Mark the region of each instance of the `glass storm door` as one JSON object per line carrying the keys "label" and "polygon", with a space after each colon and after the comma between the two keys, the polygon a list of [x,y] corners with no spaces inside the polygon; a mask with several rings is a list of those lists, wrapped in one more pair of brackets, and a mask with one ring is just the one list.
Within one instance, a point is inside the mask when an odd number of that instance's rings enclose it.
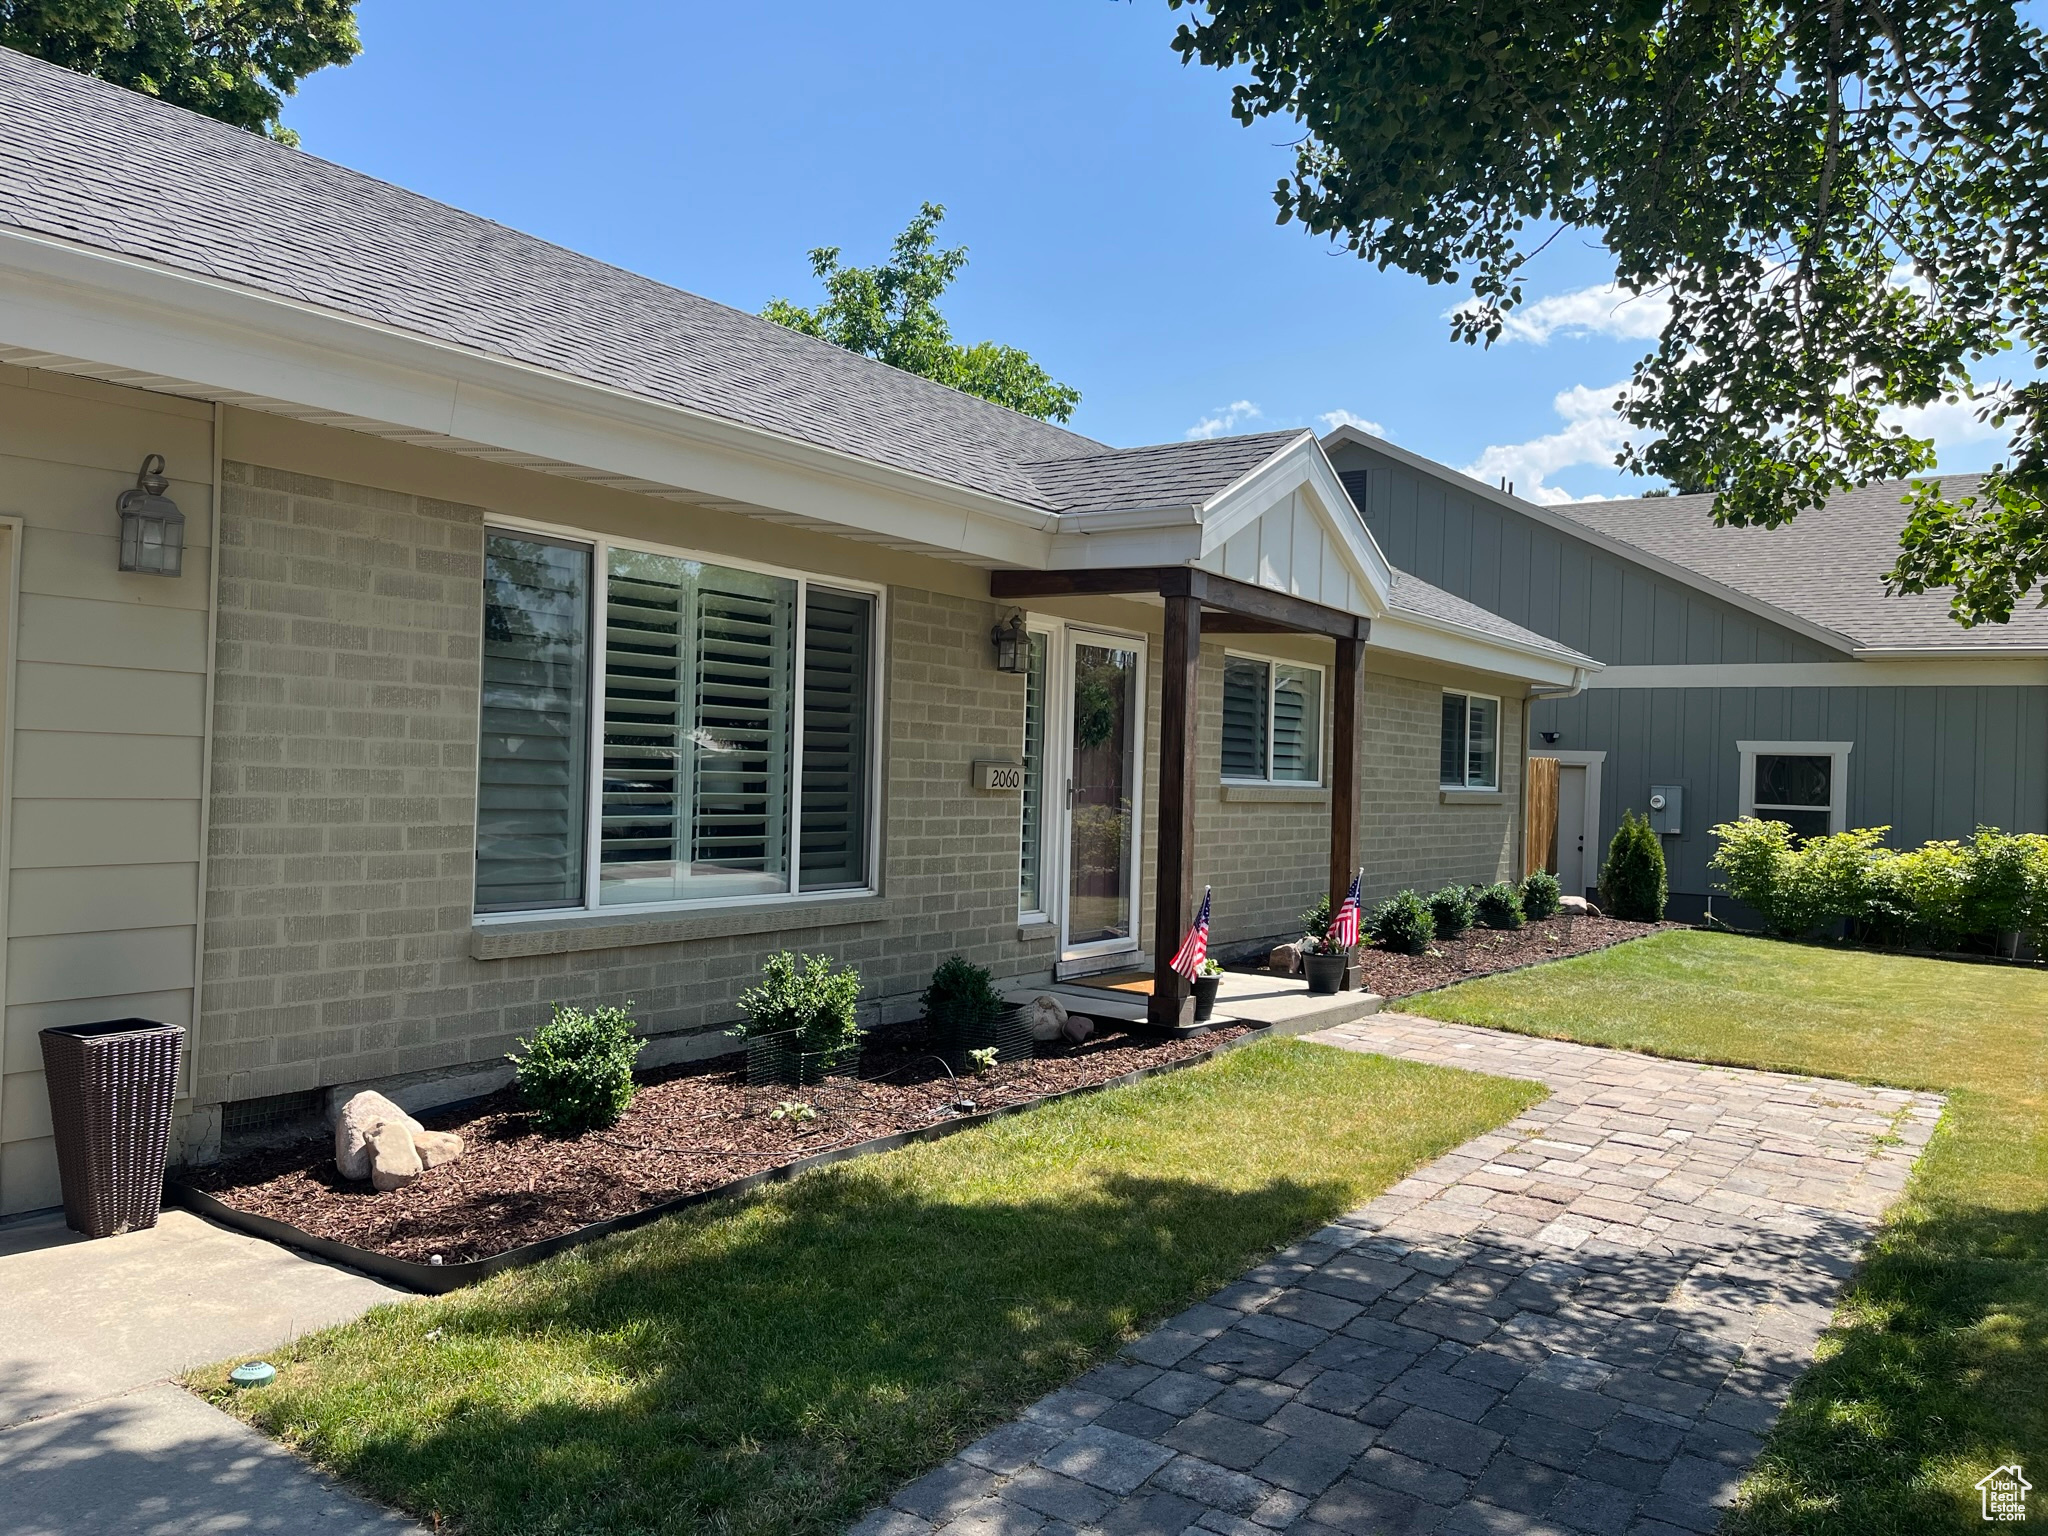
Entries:
{"label": "glass storm door", "polygon": [[1136,907],[1140,802],[1140,725],[1143,708],[1142,652],[1137,642],[1078,634],[1070,636],[1068,655],[1069,688],[1065,942],[1066,954],[1108,953],[1136,947]]}

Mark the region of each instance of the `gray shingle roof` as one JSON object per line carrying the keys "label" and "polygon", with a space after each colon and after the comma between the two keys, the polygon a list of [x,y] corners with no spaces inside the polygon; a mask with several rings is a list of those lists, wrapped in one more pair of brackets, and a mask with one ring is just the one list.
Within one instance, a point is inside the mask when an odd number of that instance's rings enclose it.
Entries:
{"label": "gray shingle roof", "polygon": [[[1946,597],[1939,593],[1887,596],[1882,577],[1895,561],[1907,512],[1901,500],[1908,482],[1876,483],[1838,496],[1777,530],[1717,527],[1711,520],[1711,495],[1560,504],[1549,511],[1866,646],[1980,648],[2048,646],[2048,610],[2026,605],[2006,624],[1964,629],[1949,617]],[[1949,495],[1967,494],[1982,480],[1977,474],[1940,476]]]}
{"label": "gray shingle roof", "polygon": [[1593,659],[1558,642],[1517,625],[1499,615],[1433,585],[1401,569],[1395,568],[1390,596],[1391,607],[1428,619],[1442,620],[1531,649],[1539,650],[1580,664],[1595,665]]}
{"label": "gray shingle roof", "polygon": [[1030,505],[1046,508],[1045,492],[1021,466],[1028,460],[1068,460],[1106,450],[1103,444],[480,218],[249,133],[10,50],[0,49],[0,222],[296,299]]}
{"label": "gray shingle roof", "polygon": [[1033,461],[1024,466],[1055,508],[1064,513],[1199,506],[1290,445],[1311,434],[1304,428],[1147,446],[1054,460]]}

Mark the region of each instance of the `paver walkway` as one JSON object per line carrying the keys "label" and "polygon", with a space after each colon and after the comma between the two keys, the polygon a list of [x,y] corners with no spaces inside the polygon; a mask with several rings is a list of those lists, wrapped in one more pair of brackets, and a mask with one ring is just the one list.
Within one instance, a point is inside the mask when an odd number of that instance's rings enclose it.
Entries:
{"label": "paver walkway", "polygon": [[1673,1536],[1712,1529],[1826,1324],[1844,1280],[1937,1124],[1939,1096],[1668,1061],[1383,1013],[1309,1037],[1344,1047],[1545,1082],[1553,1095],[1511,1123],[1438,1160],[1127,1348],[1122,1359],[1051,1395],[860,1521],[857,1536],[1004,1536],[1390,1533],[1574,1532],[1595,1536]]}

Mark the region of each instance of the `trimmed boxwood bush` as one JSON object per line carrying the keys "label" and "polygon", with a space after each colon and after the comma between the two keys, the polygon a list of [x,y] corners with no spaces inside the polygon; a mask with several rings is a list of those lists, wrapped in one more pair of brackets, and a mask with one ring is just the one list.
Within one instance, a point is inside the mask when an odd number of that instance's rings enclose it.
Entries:
{"label": "trimmed boxwood bush", "polygon": [[1627,921],[1662,922],[1668,897],[1667,871],[1661,840],[1646,818],[1626,810],[1621,824],[1614,835],[1600,879],[1602,905],[1608,915]]}
{"label": "trimmed boxwood bush", "polygon": [[550,1021],[538,1028],[531,1039],[517,1042],[522,1053],[510,1053],[519,1098],[541,1130],[550,1135],[575,1136],[616,1124],[636,1095],[632,1073],[641,1045],[628,1005],[602,1006],[588,1010],[556,1004]]}
{"label": "trimmed boxwood bush", "polygon": [[764,963],[761,982],[743,993],[737,1002],[745,1021],[731,1032],[745,1039],[794,1032],[796,1049],[807,1053],[831,1051],[859,1040],[856,1008],[862,982],[857,968],[836,969],[828,955],[798,955],[786,950],[771,954]]}
{"label": "trimmed boxwood bush", "polygon": [[945,1039],[977,1037],[1005,1010],[1006,1003],[997,989],[991,971],[955,954],[939,964],[920,1000],[925,1018]]}
{"label": "trimmed boxwood bush", "polygon": [[1506,930],[1519,928],[1523,925],[1524,915],[1520,894],[1514,885],[1504,882],[1498,882],[1479,889],[1475,894],[1474,911],[1478,922],[1487,927]]}
{"label": "trimmed boxwood bush", "polygon": [[1444,940],[1455,940],[1471,928],[1475,919],[1473,894],[1470,888],[1460,885],[1450,885],[1436,892],[1429,899],[1429,906],[1437,935]]}
{"label": "trimmed boxwood bush", "polygon": [[1522,907],[1525,917],[1534,922],[1551,918],[1560,909],[1563,895],[1562,886],[1554,874],[1540,869],[1531,872],[1522,880],[1520,892]]}
{"label": "trimmed boxwood bush", "polygon": [[1404,890],[1376,905],[1370,915],[1369,930],[1376,944],[1394,952],[1415,955],[1426,950],[1436,931],[1429,903],[1413,890]]}

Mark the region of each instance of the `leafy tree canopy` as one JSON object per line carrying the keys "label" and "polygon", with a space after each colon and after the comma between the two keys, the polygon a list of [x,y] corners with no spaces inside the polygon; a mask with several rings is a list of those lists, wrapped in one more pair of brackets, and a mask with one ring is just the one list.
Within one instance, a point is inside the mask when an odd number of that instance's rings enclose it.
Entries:
{"label": "leafy tree canopy", "polygon": [[970,346],[957,345],[936,303],[966,262],[967,248],[936,249],[935,230],[944,217],[944,206],[925,202],[906,228],[895,238],[889,260],[872,267],[842,266],[838,247],[821,247],[810,251],[811,268],[826,288],[825,302],[807,309],[777,297],[761,313],[769,320],[1038,418],[1065,422],[1081,400],[1079,391],[1057,382],[1022,350],[986,341]]}
{"label": "leafy tree canopy", "polygon": [[1776,526],[1849,485],[1928,471],[1934,447],[1885,422],[1882,409],[1967,399],[2009,436],[2009,455],[1974,495],[1944,497],[1937,482],[1917,488],[1891,585],[1905,591],[1946,589],[1961,622],[2000,621],[2037,589],[2048,598],[2048,217],[2048,53],[2041,30],[2002,0],[1465,0],[1168,0],[1190,14],[1174,39],[1181,56],[1241,74],[1232,107],[1241,122],[1287,118],[1303,129],[1293,174],[1276,191],[1281,217],[1345,242],[1362,257],[1471,292],[1452,323],[1464,341],[1495,340],[1537,254],[1564,230],[1595,232],[1611,254],[1620,288],[1667,299],[1671,317],[1619,404],[1642,437],[1622,450],[1621,467],[1715,493],[1718,521]]}
{"label": "leafy tree canopy", "polygon": [[329,64],[347,64],[360,50],[352,0],[0,0],[0,44],[291,144],[298,138],[278,122],[282,101],[308,75]]}

